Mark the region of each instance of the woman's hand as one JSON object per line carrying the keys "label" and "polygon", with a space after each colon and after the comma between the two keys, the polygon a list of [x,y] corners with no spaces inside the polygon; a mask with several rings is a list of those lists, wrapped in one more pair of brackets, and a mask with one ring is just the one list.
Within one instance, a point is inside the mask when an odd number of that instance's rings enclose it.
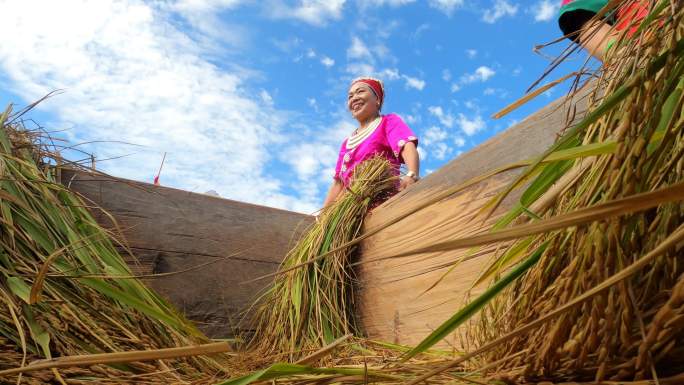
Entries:
{"label": "woman's hand", "polygon": [[414,177],[405,176],[400,179],[399,191],[401,191],[413,184],[416,183],[416,179],[412,178]]}

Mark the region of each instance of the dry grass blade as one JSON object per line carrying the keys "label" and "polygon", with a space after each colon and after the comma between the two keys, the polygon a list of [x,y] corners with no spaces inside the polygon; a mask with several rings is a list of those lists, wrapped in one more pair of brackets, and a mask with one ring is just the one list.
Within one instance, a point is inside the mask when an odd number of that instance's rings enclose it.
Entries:
{"label": "dry grass blade", "polygon": [[549,83],[527,94],[521,98],[512,103],[505,107],[501,110],[492,115],[492,119],[499,119],[520,107],[548,90],[565,81],[570,78],[578,75],[579,73],[573,72]]}
{"label": "dry grass blade", "polygon": [[[670,202],[684,200],[684,182],[655,191],[624,198],[594,206],[589,207],[536,222],[507,229],[498,230],[474,236],[448,241],[417,249],[411,250],[382,258],[380,259],[396,258],[431,252],[446,251],[515,239],[533,235],[585,224],[619,215],[623,215],[641,211]],[[369,262],[380,260],[376,259]]]}
{"label": "dry grass blade", "polygon": [[484,353],[533,329],[572,308],[590,299],[594,296],[639,272],[656,258],[671,250],[684,240],[684,226],[682,226],[672,234],[655,249],[642,257],[632,264],[593,288],[568,302],[562,306],[511,332],[501,337],[482,346],[476,350],[466,354],[452,361],[448,364],[434,370],[409,382],[408,385],[416,385],[438,374],[454,367],[474,357]]}
{"label": "dry grass blade", "polygon": [[311,354],[295,362],[295,364],[302,365],[309,365],[315,362],[325,356],[331,353],[338,347],[343,343],[350,339],[354,334],[348,334],[334,341],[330,344]]}
{"label": "dry grass blade", "polygon": [[21,367],[3,370],[0,371],[0,376],[4,376],[33,371],[56,368],[62,368],[78,366],[87,366],[99,364],[130,363],[129,362],[156,360],[223,353],[231,351],[229,344],[225,342],[217,342],[198,346],[180,347],[140,351],[121,352],[59,357],[47,360],[44,360]]}

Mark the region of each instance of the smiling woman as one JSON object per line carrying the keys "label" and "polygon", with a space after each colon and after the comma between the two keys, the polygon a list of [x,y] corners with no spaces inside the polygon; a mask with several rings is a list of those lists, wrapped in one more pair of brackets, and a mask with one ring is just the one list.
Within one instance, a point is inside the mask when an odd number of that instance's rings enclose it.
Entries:
{"label": "smiling woman", "polygon": [[333,182],[326,197],[323,207],[327,206],[336,200],[341,194],[349,183],[355,167],[362,162],[377,155],[385,157],[394,167],[395,175],[399,174],[400,164],[406,164],[408,170],[396,188],[400,191],[419,180],[419,159],[417,149],[418,139],[412,131],[398,115],[392,113],[385,115],[380,114],[385,95],[382,81],[368,77],[361,77],[352,81],[348,94],[347,107],[359,124],[355,131],[343,141],[337,161]]}

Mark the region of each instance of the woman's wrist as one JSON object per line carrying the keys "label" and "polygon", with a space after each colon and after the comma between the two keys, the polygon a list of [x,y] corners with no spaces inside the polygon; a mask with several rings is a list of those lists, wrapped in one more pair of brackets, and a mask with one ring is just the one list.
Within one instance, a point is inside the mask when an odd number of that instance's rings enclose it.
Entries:
{"label": "woman's wrist", "polygon": [[418,181],[420,178],[417,172],[410,170],[405,174],[405,176],[410,178],[414,180],[414,181]]}

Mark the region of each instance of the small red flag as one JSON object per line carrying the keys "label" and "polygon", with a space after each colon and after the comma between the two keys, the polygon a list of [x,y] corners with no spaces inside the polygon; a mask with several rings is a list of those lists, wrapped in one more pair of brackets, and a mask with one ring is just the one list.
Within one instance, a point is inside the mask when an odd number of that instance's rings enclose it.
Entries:
{"label": "small red flag", "polygon": [[166,152],[165,151],[157,174],[154,178],[154,182],[153,180],[154,185],[159,185],[159,180],[163,165],[165,160],[166,154]]}

